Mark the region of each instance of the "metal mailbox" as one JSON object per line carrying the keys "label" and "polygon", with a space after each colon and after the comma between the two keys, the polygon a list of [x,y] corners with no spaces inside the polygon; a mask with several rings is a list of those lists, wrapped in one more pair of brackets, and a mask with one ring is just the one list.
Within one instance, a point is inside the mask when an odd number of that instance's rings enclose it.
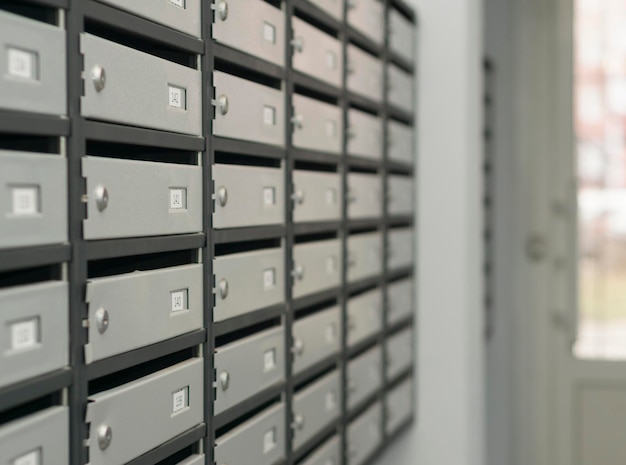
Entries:
{"label": "metal mailbox", "polygon": [[348,11],[347,18],[348,24],[358,31],[365,35],[377,44],[382,46],[384,37],[384,22],[385,16],[383,3],[379,0],[348,0]]}
{"label": "metal mailbox", "polygon": [[51,281],[35,284],[17,286],[0,289],[0,387],[11,384],[67,366],[69,361],[69,313],[68,286],[66,282]]}
{"label": "metal mailbox", "polygon": [[300,95],[294,93],[293,97],[294,115],[292,119],[293,123],[293,145],[299,148],[320,151],[336,154],[340,154],[342,149],[343,133],[343,121],[341,108],[324,102]]}
{"label": "metal mailbox", "polygon": [[348,154],[374,159],[382,159],[383,155],[383,128],[382,121],[376,116],[351,108],[348,112],[348,129],[347,133],[348,137],[347,150]]}
{"label": "metal mailbox", "polygon": [[347,240],[348,258],[347,263],[348,269],[347,276],[348,282],[353,282],[362,279],[378,275],[382,272],[382,238],[380,232],[373,232],[364,234],[350,235]]}
{"label": "metal mailbox", "polygon": [[82,33],[80,39],[81,52],[84,57],[84,95],[81,99],[81,114],[85,117],[118,123],[202,136],[202,106],[201,71],[181,65],[87,33]]}
{"label": "metal mailbox", "polygon": [[363,294],[349,298],[347,305],[347,316],[348,332],[347,341],[349,346],[353,346],[358,343],[379,332],[382,328],[382,312],[383,306],[382,293],[382,289],[374,289]]}
{"label": "metal mailbox", "polygon": [[312,3],[314,4],[337,20],[342,20],[343,14],[344,0],[313,0]]}
{"label": "metal mailbox", "polygon": [[284,199],[284,170],[280,168],[272,168],[230,165],[214,164],[213,169],[213,178],[215,186],[215,208],[213,226],[218,229],[225,228],[278,224],[284,223],[285,216]]}
{"label": "metal mailbox", "polygon": [[215,322],[221,321],[278,303],[283,302],[285,297],[284,278],[284,249],[281,247],[219,256],[214,259],[214,269],[216,288],[216,299],[213,317]]}
{"label": "metal mailbox", "polygon": [[341,412],[341,381],[339,372],[335,371],[314,382],[301,391],[294,394],[293,405],[293,424],[294,428],[293,441],[293,449],[296,450],[307,442],[339,416]]}
{"label": "metal mailbox", "polygon": [[388,124],[388,153],[390,160],[410,164],[414,164],[414,137],[413,128],[410,126],[396,121],[390,120]]}
{"label": "metal mailbox", "polygon": [[335,173],[329,173],[304,170],[294,170],[293,174],[294,190],[294,223],[302,222],[325,221],[339,220],[341,218],[342,196],[342,186],[340,174]]}
{"label": "metal mailbox", "polygon": [[214,3],[215,7],[214,22],[212,29],[213,38],[218,42],[280,66],[284,66],[285,54],[285,18],[284,11],[262,0],[219,0]]}
{"label": "metal mailbox", "polygon": [[0,11],[0,84],[0,108],[46,114],[61,115],[67,114],[67,85],[66,32],[60,27],[31,19],[4,11]]}
{"label": "metal mailbox", "polygon": [[52,407],[44,410],[10,422],[0,426],[0,463],[4,465],[22,465],[69,464],[69,407]]}
{"label": "metal mailbox", "polygon": [[202,264],[193,264],[148,271],[138,271],[115,276],[92,279],[87,281],[86,301],[88,305],[89,342],[85,347],[85,358],[88,363],[162,341],[203,327],[203,299]]}
{"label": "metal mailbox", "polygon": [[296,374],[337,353],[341,348],[341,340],[342,328],[341,311],[340,307],[337,306],[327,309],[294,321],[293,326],[293,372]]}
{"label": "metal mailbox", "polygon": [[410,74],[393,65],[387,65],[389,91],[388,98],[390,104],[408,113],[413,113],[414,103],[414,77]]}
{"label": "metal mailbox", "polygon": [[388,285],[387,289],[388,295],[388,311],[387,316],[389,324],[393,324],[404,319],[413,313],[413,278],[407,278],[400,281],[394,282]]}
{"label": "metal mailbox", "polygon": [[58,155],[41,154],[0,150],[0,230],[0,249],[59,243],[65,242],[68,238],[67,185],[67,159]]}
{"label": "metal mailbox", "polygon": [[204,361],[200,358],[193,358],[121,386],[90,396],[86,414],[86,421],[89,425],[89,449],[90,465],[122,465],[203,422],[204,418]]}
{"label": "metal mailbox", "polygon": [[[283,91],[218,71],[214,71],[213,75],[215,91],[215,119],[213,123],[213,134],[221,137],[251,141],[274,145],[283,146],[285,142],[284,107],[285,96]],[[253,0],[259,3],[265,3],[260,0]]]}
{"label": "metal mailbox", "polygon": [[412,23],[397,10],[393,8],[389,10],[389,48],[410,63],[414,62],[415,31]]}
{"label": "metal mailbox", "polygon": [[284,331],[283,326],[267,330],[222,346],[215,349],[215,370],[217,378],[216,400],[214,406],[216,415],[243,401],[251,396],[284,380],[285,376],[285,362]]}
{"label": "metal mailbox", "polygon": [[316,450],[302,462],[299,462],[299,465],[339,465],[342,455],[339,436],[334,436],[316,449]]}
{"label": "metal mailbox", "polygon": [[390,229],[388,233],[388,269],[393,270],[411,266],[413,263],[413,228],[399,228],[397,229]]}
{"label": "metal mailbox", "polygon": [[377,346],[364,353],[349,362],[347,370],[347,390],[348,408],[352,409],[377,391],[381,387],[383,382],[382,365],[382,350],[380,346]]}
{"label": "metal mailbox", "polygon": [[390,215],[413,215],[413,200],[414,196],[413,189],[413,178],[406,176],[392,175],[388,177],[388,211]]}
{"label": "metal mailbox", "polygon": [[381,102],[383,98],[383,66],[381,61],[376,57],[366,52],[354,45],[351,44],[347,46],[347,89],[352,92],[359,95],[370,99],[376,102]]}
{"label": "metal mailbox", "polygon": [[176,234],[199,232],[203,230],[202,213],[202,167],[195,166],[131,160],[113,159],[87,156],[82,159],[82,173],[87,181],[87,218],[83,223],[83,235],[86,240]]}
{"label": "metal mailbox", "polygon": [[215,455],[215,463],[231,465],[273,465],[285,457],[286,447],[285,405],[281,403],[263,411],[232,430],[217,438],[214,451]]}
{"label": "metal mailbox", "polygon": [[348,465],[362,465],[380,445],[382,441],[382,404],[376,403],[354,420],[348,425],[347,441]]}
{"label": "metal mailbox", "polygon": [[204,455],[194,454],[181,462],[177,464],[180,465],[204,465],[206,464]]}
{"label": "metal mailbox", "polygon": [[382,214],[383,202],[382,187],[382,180],[380,176],[376,174],[367,174],[350,172],[348,175],[348,218],[352,219],[373,218],[380,217]]}
{"label": "metal mailbox", "polygon": [[409,327],[390,337],[387,341],[387,379],[392,380],[411,366],[413,350],[413,328]]}
{"label": "metal mailbox", "polygon": [[200,38],[202,34],[201,27],[201,0],[165,0],[157,2],[153,0],[100,0],[107,3],[147,19],[180,31],[193,36]]}
{"label": "metal mailbox", "polygon": [[411,377],[397,386],[387,393],[386,402],[386,420],[385,429],[387,434],[390,435],[397,431],[404,423],[410,419],[412,415],[413,395],[413,383]]}
{"label": "metal mailbox", "polygon": [[300,244],[296,244],[293,248],[294,269],[291,271],[294,277],[293,284],[293,294],[294,298],[301,297],[316,292],[339,286],[341,281],[342,271],[342,248],[340,239],[329,240]]}
{"label": "metal mailbox", "polygon": [[342,87],[343,69],[343,56],[342,45],[340,41],[299,18],[294,16],[292,22],[294,37],[292,44],[294,49],[292,63],[294,69],[337,87]]}

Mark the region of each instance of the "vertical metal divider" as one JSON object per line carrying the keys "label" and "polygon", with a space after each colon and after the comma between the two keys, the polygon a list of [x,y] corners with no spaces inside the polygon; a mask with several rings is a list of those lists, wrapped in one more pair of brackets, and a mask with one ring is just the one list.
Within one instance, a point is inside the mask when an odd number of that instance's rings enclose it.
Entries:
{"label": "vertical metal divider", "polygon": [[88,459],[87,439],[88,433],[85,421],[88,391],[88,383],[84,355],[84,346],[87,341],[87,330],[83,325],[83,320],[87,318],[87,307],[85,301],[85,289],[87,277],[87,264],[85,250],[85,242],[82,236],[82,223],[86,213],[86,206],[82,197],[85,190],[85,181],[82,176],[81,161],[86,149],[83,120],[80,115],[80,109],[83,86],[82,72],[83,62],[80,47],[80,35],[84,29],[84,18],[81,0],[70,0],[66,18],[67,32],[67,49],[68,115],[70,119],[70,132],[67,145],[68,169],[69,235],[72,254],[68,272],[70,295],[70,363],[73,368],[73,378],[69,396],[70,410],[70,464],[75,465],[84,465]]}

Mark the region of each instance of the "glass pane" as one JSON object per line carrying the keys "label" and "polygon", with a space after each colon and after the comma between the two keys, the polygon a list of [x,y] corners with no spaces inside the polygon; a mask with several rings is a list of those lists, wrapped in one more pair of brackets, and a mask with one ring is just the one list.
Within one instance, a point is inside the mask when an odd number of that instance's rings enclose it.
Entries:
{"label": "glass pane", "polygon": [[576,9],[575,24],[575,89],[578,181],[579,293],[579,336],[574,353],[580,358],[626,359],[626,28],[626,0],[575,0]]}

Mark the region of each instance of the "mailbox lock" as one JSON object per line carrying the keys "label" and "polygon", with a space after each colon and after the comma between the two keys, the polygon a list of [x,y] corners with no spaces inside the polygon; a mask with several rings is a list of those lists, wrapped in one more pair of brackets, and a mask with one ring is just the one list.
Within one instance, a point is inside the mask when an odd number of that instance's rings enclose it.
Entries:
{"label": "mailbox lock", "polygon": [[229,101],[227,96],[225,95],[220,95],[217,100],[216,104],[219,110],[221,115],[225,115],[228,113],[229,109]]}
{"label": "mailbox lock", "polygon": [[95,190],[95,195],[96,205],[99,211],[102,211],[107,208],[109,199],[108,190],[103,185],[98,185]]}
{"label": "mailbox lock", "polygon": [[294,342],[293,352],[297,355],[300,356],[303,354],[304,350],[304,345],[303,341],[299,339],[295,339]]}
{"label": "mailbox lock", "polygon": [[302,430],[304,427],[304,425],[305,421],[303,416],[299,414],[296,414],[294,418],[294,422],[293,424],[294,428],[298,430]]}
{"label": "mailbox lock", "polygon": [[220,375],[219,380],[222,391],[224,391],[228,390],[230,381],[230,376],[228,372],[227,371],[223,371]]}
{"label": "mailbox lock", "polygon": [[302,280],[304,277],[305,270],[303,266],[301,265],[296,265],[295,270],[294,268],[293,276],[298,280]]}
{"label": "mailbox lock", "polygon": [[304,191],[299,189],[293,195],[294,200],[298,205],[302,205],[303,204],[305,199],[305,195]]}
{"label": "mailbox lock", "polygon": [[110,426],[106,425],[101,425],[98,429],[97,434],[99,449],[103,450],[107,449],[111,443],[112,439],[112,430]]}
{"label": "mailbox lock", "polygon": [[218,190],[218,197],[220,205],[223,207],[227,204],[228,198],[228,192],[226,188],[227,187],[221,186]]}
{"label": "mailbox lock", "polygon": [[94,84],[95,89],[99,92],[103,90],[105,86],[106,82],[106,76],[105,69],[99,65],[95,65],[92,69],[91,77]]}
{"label": "mailbox lock", "polygon": [[304,118],[302,115],[294,115],[291,120],[291,121],[293,124],[295,129],[301,129],[303,128]]}
{"label": "mailbox lock", "polygon": [[216,9],[218,13],[221,20],[224,21],[227,19],[229,10],[227,1],[220,1],[218,4]]}
{"label": "mailbox lock", "polygon": [[221,279],[219,283],[219,290],[220,296],[222,299],[226,299],[228,295],[229,289],[229,285],[227,280],[225,279]]}
{"label": "mailbox lock", "polygon": [[291,42],[291,44],[297,52],[302,52],[304,48],[304,39],[301,37],[295,37]]}
{"label": "mailbox lock", "polygon": [[96,324],[97,328],[100,334],[103,334],[107,329],[109,325],[109,316],[108,312],[105,308],[101,307],[95,312]]}

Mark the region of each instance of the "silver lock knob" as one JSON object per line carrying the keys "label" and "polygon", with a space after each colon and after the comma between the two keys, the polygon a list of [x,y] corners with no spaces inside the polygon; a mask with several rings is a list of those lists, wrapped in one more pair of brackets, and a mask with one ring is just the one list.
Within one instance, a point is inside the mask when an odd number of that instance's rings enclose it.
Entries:
{"label": "silver lock knob", "polygon": [[103,185],[98,185],[95,190],[95,197],[96,205],[99,211],[102,211],[106,209],[108,205],[109,197],[108,190]]}
{"label": "silver lock knob", "polygon": [[293,195],[294,200],[298,205],[302,205],[304,202],[305,198],[305,194],[303,190],[297,190]]}
{"label": "silver lock knob", "polygon": [[108,312],[105,308],[101,307],[96,311],[95,316],[96,322],[96,326],[100,334],[103,334],[108,329],[109,323],[109,316]]}
{"label": "silver lock knob", "polygon": [[225,1],[220,1],[218,4],[216,9],[220,19],[223,21],[227,20],[229,8],[228,7],[228,3]]}
{"label": "silver lock knob", "polygon": [[100,449],[103,450],[107,449],[110,445],[112,441],[112,430],[110,426],[106,425],[101,425],[98,429],[97,434],[98,444]]}
{"label": "silver lock knob", "polygon": [[303,127],[304,119],[303,115],[294,115],[291,120],[292,124],[293,124],[295,129],[302,129]]}
{"label": "silver lock knob", "polygon": [[230,377],[229,372],[225,371],[220,374],[219,380],[222,391],[224,391],[228,390],[230,381]]}
{"label": "silver lock knob", "polygon": [[106,82],[106,76],[105,69],[99,65],[95,65],[92,69],[91,76],[94,86],[97,92],[99,92],[103,90],[105,86]]}
{"label": "silver lock knob", "polygon": [[305,268],[301,265],[296,265],[296,266],[293,272],[293,276],[298,280],[302,280],[304,277],[305,272]]}
{"label": "silver lock knob", "polygon": [[219,283],[219,290],[220,296],[222,299],[226,299],[228,295],[229,291],[229,285],[227,280],[225,279],[221,279]]}
{"label": "silver lock knob", "polygon": [[300,356],[303,354],[304,350],[304,344],[302,340],[298,339],[294,340],[293,352],[297,355]]}
{"label": "silver lock knob", "polygon": [[223,207],[227,204],[228,198],[228,192],[226,188],[227,187],[221,186],[218,190],[218,199],[221,206]]}
{"label": "silver lock knob", "polygon": [[228,113],[229,109],[229,101],[227,96],[225,95],[219,95],[218,99],[216,104],[219,110],[221,115],[225,115]]}
{"label": "silver lock knob", "polygon": [[301,37],[296,37],[298,38],[294,38],[291,42],[291,44],[297,52],[302,52],[304,48],[304,39]]}
{"label": "silver lock knob", "polygon": [[293,421],[294,428],[298,430],[302,430],[304,428],[305,420],[303,416],[298,414],[294,418],[294,423]]}

